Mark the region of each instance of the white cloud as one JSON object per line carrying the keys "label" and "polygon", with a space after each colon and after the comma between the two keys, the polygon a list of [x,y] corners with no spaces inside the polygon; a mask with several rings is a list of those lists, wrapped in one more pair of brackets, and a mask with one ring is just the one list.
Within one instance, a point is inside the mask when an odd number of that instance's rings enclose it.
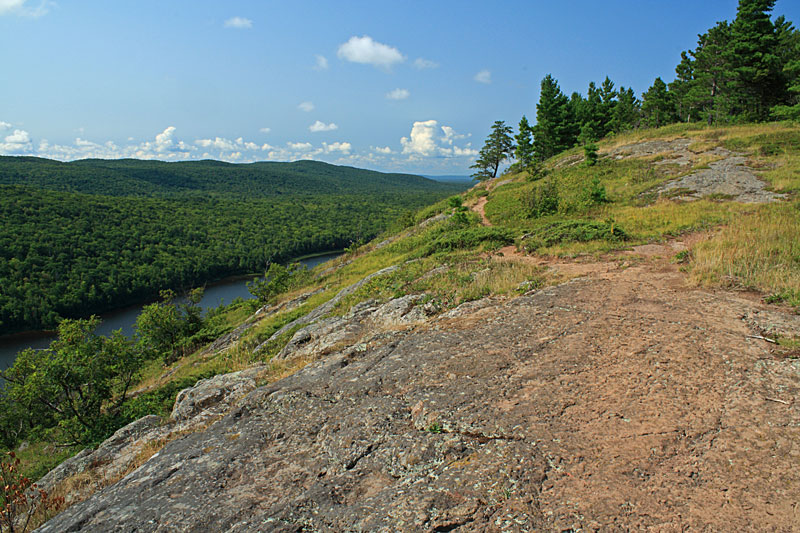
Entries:
{"label": "white cloud", "polygon": [[478,155],[479,151],[472,148],[469,144],[466,148],[460,148],[456,146],[453,147],[453,155],[456,156],[474,157]]}
{"label": "white cloud", "polygon": [[448,126],[442,126],[441,129],[443,133],[442,141],[450,145],[453,145],[453,141],[463,139],[468,137],[468,135],[458,134],[452,127]]}
{"label": "white cloud", "polygon": [[322,55],[317,54],[315,57],[316,57],[316,67],[314,67],[318,70],[327,70],[329,67],[328,61],[326,57]]}
{"label": "white cloud", "polygon": [[428,69],[434,69],[439,67],[439,64],[433,61],[423,58],[417,58],[412,65],[419,70]]}
{"label": "white cloud", "polygon": [[236,16],[229,19],[224,22],[224,27],[228,28],[241,29],[248,29],[252,28],[252,20],[242,17]]}
{"label": "white cloud", "polygon": [[219,137],[215,137],[215,139],[198,139],[194,141],[195,144],[206,149],[215,149],[220,151],[235,152],[243,150],[252,151],[263,149],[264,147],[250,141],[245,141],[241,136],[235,140],[231,140]]}
{"label": "white cloud", "polygon": [[165,151],[170,149],[173,145],[173,134],[176,129],[174,126],[168,126],[163,132],[155,136],[156,145],[159,151]]}
{"label": "white cloud", "polygon": [[311,143],[305,142],[288,142],[287,145],[291,150],[298,151],[305,151],[310,150],[314,147]]}
{"label": "white cloud", "polygon": [[[459,147],[454,144],[454,140],[467,138],[467,135],[458,134],[451,126],[439,126],[437,120],[415,121],[409,137],[401,137],[401,144],[403,148],[402,153],[409,155],[411,160],[415,160],[421,157],[452,157],[473,156],[478,153],[468,144],[464,147]],[[442,134],[438,135],[439,130]]]}
{"label": "white cloud", "polygon": [[52,3],[50,0],[40,0],[36,6],[32,6],[27,0],[0,0],[0,16],[8,14],[15,14],[21,16],[27,16],[36,18],[47,14]]}
{"label": "white cloud", "polygon": [[487,84],[491,84],[491,71],[484,69],[479,72],[475,75],[473,79],[477,82]]}
{"label": "white cloud", "polygon": [[318,120],[313,124],[309,126],[309,131],[314,132],[323,132],[332,131],[338,129],[338,126],[334,123],[326,124]]}
{"label": "white cloud", "polygon": [[410,92],[406,89],[398,88],[393,90],[386,94],[386,99],[401,100],[406,99],[410,96]]}
{"label": "white cloud", "polygon": [[313,111],[315,107],[313,103],[309,101],[304,101],[306,102],[303,102],[298,105],[298,109],[299,109],[305,112],[309,112]]}
{"label": "white cloud", "polygon": [[17,129],[11,134],[5,137],[3,142],[0,142],[0,153],[16,154],[25,153],[32,151],[32,144],[29,133],[26,131]]}
{"label": "white cloud", "polygon": [[347,154],[351,151],[352,147],[349,142],[335,142],[330,144],[324,143],[323,144],[324,149],[326,153],[335,152],[339,152]]}
{"label": "white cloud", "polygon": [[271,128],[267,127],[263,127],[262,129],[261,127],[259,131],[266,134],[271,132]]}
{"label": "white cloud", "polygon": [[372,150],[377,153],[387,155],[394,153],[390,147],[386,146],[387,147],[371,147]]}
{"label": "white cloud", "polygon": [[405,60],[405,58],[398,49],[375,41],[367,35],[360,37],[353,36],[345,43],[340,46],[337,53],[338,58],[352,62],[371,65],[388,70],[393,64],[401,62]]}
{"label": "white cloud", "polygon": [[0,122],[0,130],[10,129],[12,126],[13,125],[7,122],[1,121]]}
{"label": "white cloud", "polygon": [[420,121],[414,122],[410,135],[410,138],[402,137],[401,142],[404,154],[409,154],[427,156],[434,155],[437,148],[435,140],[435,135],[438,124],[436,120],[430,120],[426,121]]}

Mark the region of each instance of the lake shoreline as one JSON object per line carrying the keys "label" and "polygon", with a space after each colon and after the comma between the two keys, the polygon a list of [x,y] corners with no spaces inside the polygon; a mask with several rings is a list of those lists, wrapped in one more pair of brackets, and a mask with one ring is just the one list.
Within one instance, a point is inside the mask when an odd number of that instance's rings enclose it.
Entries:
{"label": "lake shoreline", "polygon": [[[28,347],[36,349],[46,348],[56,336],[57,330],[28,330],[0,336],[0,369],[4,369],[12,364],[18,352]],[[206,292],[205,302],[200,304],[205,310],[217,307],[221,304],[210,299],[222,296],[225,305],[229,305],[239,296],[248,299],[249,291],[241,289],[247,285],[243,283],[258,278],[264,274],[250,273],[223,277],[200,285]],[[157,301],[157,298],[149,298],[98,313],[94,313],[80,318],[84,319],[94,315],[99,316],[102,322],[97,333],[108,334],[117,329],[124,329],[123,334],[131,334],[133,323],[143,307]],[[340,256],[345,252],[342,250],[335,250],[304,255],[290,260],[289,263],[301,262],[305,264],[311,263],[310,268]],[[225,294],[225,288],[231,289],[235,287],[238,291],[238,296],[232,297],[228,300],[229,294]],[[321,258],[328,258],[321,261],[313,261]],[[115,324],[121,321],[126,324]],[[214,294],[220,291],[224,294]]]}

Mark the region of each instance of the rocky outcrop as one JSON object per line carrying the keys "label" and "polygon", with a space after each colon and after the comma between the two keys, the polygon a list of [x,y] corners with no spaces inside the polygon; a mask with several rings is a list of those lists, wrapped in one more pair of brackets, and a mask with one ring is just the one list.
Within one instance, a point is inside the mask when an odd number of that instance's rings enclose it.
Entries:
{"label": "rocky outcrop", "polygon": [[330,313],[342,299],[351,294],[376,277],[390,273],[398,269],[398,265],[393,265],[366,276],[357,282],[343,289],[327,302],[319,306],[307,314],[287,324],[277,331],[271,337],[256,348],[256,353],[262,351],[270,342],[275,340],[287,332],[298,327],[316,322]]}
{"label": "rocky outcrop", "polygon": [[[412,330],[385,331],[358,345],[338,349],[287,378],[247,393],[226,416],[205,429],[172,441],[136,471],[48,522],[40,531],[400,531],[789,530],[795,522],[800,480],[797,463],[800,375],[797,359],[775,359],[767,342],[752,337],[751,319],[765,306],[732,293],[688,290],[676,265],[650,259],[625,268],[609,269],[514,299],[489,298],[470,303]],[[384,316],[403,316],[404,305],[398,302]]]}
{"label": "rocky outcrop", "polygon": [[296,357],[320,356],[329,353],[336,347],[352,345],[367,336],[387,329],[411,325],[422,322],[427,318],[423,307],[416,305],[423,297],[419,295],[407,295],[382,304],[376,300],[368,300],[355,306],[345,316],[324,318],[297,331],[283,349],[274,358],[280,360]]}

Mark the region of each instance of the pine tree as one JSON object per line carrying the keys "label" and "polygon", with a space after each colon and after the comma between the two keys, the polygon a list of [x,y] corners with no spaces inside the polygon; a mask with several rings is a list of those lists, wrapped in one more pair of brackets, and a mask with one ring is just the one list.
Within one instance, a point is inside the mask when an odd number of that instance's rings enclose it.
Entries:
{"label": "pine tree", "polygon": [[600,94],[602,102],[601,113],[601,137],[604,137],[612,131],[611,127],[614,110],[617,104],[619,93],[614,89],[615,85],[607,75],[605,79],[601,85]]}
{"label": "pine tree", "polygon": [[569,109],[569,100],[561,91],[556,80],[549,74],[542,80],[539,103],[537,105],[537,122],[533,129],[534,140],[533,147],[536,160],[542,161],[573,146],[575,141],[575,122]]}
{"label": "pine tree", "polygon": [[621,85],[618,95],[618,99],[613,111],[610,127],[614,133],[618,133],[630,130],[638,127],[641,116],[641,104],[632,88],[625,89]]}
{"label": "pine tree", "polygon": [[475,168],[476,172],[471,176],[475,179],[480,180],[495,178],[500,166],[514,152],[514,148],[513,140],[511,136],[512,128],[505,125],[504,121],[495,121],[492,127],[492,131],[488,137],[483,148],[480,150],[478,158],[475,163],[469,168]]}
{"label": "pine tree", "polygon": [[694,79],[689,92],[689,99],[700,115],[705,117],[708,124],[721,121],[728,118],[732,111],[732,85],[733,75],[729,54],[731,38],[731,26],[725,21],[721,21],[706,33],[699,36],[697,49],[692,52],[694,59]]}
{"label": "pine tree", "polygon": [[783,119],[800,120],[800,33],[787,21],[783,17],[779,17],[775,23],[776,33],[779,44],[779,55],[784,66],[782,72],[786,88],[786,92],[781,104],[773,107],[771,113],[774,118]]}
{"label": "pine tree", "polygon": [[532,128],[524,114],[519,124],[519,133],[515,136],[516,144],[515,157],[520,166],[524,170],[528,170],[534,165],[534,153],[532,139]]}
{"label": "pine tree", "polygon": [[587,96],[580,108],[580,131],[579,140],[583,145],[598,140],[604,136],[603,131],[603,102],[601,94],[594,82],[590,82],[588,87]]}
{"label": "pine tree", "polygon": [[643,96],[642,109],[644,121],[649,126],[655,128],[675,122],[675,106],[673,97],[668,91],[667,86],[660,77],[657,77],[653,84]]}
{"label": "pine tree", "polygon": [[770,13],[774,6],[775,0],[740,0],[736,18],[731,27],[731,41],[727,51],[727,57],[731,66],[738,111],[750,120],[762,120],[767,118],[770,107],[779,102],[784,90],[782,70],[778,53],[778,41],[774,25],[770,19]]}

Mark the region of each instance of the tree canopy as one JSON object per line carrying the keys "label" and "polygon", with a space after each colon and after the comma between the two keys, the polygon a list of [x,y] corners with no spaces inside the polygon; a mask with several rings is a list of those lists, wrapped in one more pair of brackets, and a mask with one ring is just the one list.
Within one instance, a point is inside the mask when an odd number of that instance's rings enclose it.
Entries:
{"label": "tree canopy", "polygon": [[476,172],[473,174],[473,178],[480,180],[490,179],[496,177],[500,166],[507,158],[511,157],[514,151],[514,145],[512,135],[512,128],[506,125],[504,121],[495,121],[483,147],[480,151],[477,160],[470,168],[475,168]]}

